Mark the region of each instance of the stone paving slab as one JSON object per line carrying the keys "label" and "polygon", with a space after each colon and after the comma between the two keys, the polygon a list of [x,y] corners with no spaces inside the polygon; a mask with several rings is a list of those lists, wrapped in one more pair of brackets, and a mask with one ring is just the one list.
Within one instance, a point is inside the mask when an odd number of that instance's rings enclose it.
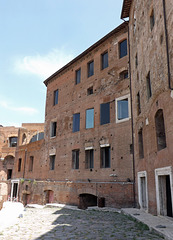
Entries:
{"label": "stone paving slab", "polygon": [[134,208],[125,208],[121,211],[125,214],[126,214],[147,225],[150,229],[155,231],[156,232],[157,232],[166,239],[169,240],[173,240],[173,218],[171,218],[160,216],[154,216],[141,210]]}
{"label": "stone paving slab", "polygon": [[20,218],[18,223],[0,232],[0,240],[49,240],[53,239],[60,240],[73,240],[77,239],[100,240],[159,240],[164,238],[150,231],[147,226],[137,222],[126,216],[120,213],[112,211],[99,211],[96,209],[90,209],[89,211],[83,210],[79,210],[69,209],[64,207],[60,207],[50,208],[27,208],[24,217]]}

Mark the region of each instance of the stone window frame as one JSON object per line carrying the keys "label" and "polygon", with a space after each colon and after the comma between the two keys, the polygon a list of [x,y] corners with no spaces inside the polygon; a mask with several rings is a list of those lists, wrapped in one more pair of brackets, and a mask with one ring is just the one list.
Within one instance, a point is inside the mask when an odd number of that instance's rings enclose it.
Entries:
{"label": "stone window frame", "polygon": [[[116,123],[120,123],[122,122],[129,121],[131,118],[131,109],[130,98],[130,94],[126,94],[128,95],[124,95],[115,99],[115,107],[116,119]],[[128,118],[120,119],[118,119],[118,101],[120,101],[124,99],[128,99]]]}

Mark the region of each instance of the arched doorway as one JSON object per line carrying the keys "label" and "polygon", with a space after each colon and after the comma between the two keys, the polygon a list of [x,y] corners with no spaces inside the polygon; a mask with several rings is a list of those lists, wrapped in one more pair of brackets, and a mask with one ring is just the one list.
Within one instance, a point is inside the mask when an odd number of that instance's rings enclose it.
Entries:
{"label": "arched doorway", "polygon": [[5,168],[6,174],[6,178],[7,180],[12,178],[13,167],[14,165],[14,159],[15,159],[12,155],[8,155],[4,158],[3,167]]}
{"label": "arched doorway", "polygon": [[84,193],[86,194],[80,194],[79,197],[79,204],[78,208],[83,209],[87,209],[89,207],[93,206],[97,206],[97,196],[90,194]]}

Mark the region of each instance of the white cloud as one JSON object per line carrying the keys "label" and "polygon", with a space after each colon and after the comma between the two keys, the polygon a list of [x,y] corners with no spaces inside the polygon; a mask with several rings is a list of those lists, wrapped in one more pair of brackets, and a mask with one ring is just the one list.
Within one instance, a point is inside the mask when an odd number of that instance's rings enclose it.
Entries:
{"label": "white cloud", "polygon": [[17,107],[11,106],[11,104],[6,101],[0,101],[0,106],[6,109],[16,112],[18,112],[29,115],[33,115],[39,112],[38,111],[38,110],[34,108],[28,107]]}
{"label": "white cloud", "polygon": [[20,58],[18,58],[15,62],[15,69],[17,72],[21,74],[22,73],[28,74],[28,73],[36,75],[41,78],[47,78],[74,58],[72,54],[66,54],[63,48],[59,50],[58,49],[54,49],[48,53],[49,54],[43,55],[37,54],[33,56],[27,56]]}

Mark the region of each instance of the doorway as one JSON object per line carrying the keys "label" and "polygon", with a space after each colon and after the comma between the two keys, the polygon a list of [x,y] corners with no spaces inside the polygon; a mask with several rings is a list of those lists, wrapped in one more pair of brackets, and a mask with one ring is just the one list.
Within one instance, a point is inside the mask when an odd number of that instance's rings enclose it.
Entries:
{"label": "doorway", "polygon": [[147,184],[147,175],[146,171],[142,171],[144,172],[138,172],[138,196],[140,208],[146,210],[148,209],[148,199]]}
{"label": "doorway", "polygon": [[11,187],[11,197],[10,195],[11,201],[18,201],[18,197],[19,187],[19,180],[12,180],[11,183],[12,184]]}

